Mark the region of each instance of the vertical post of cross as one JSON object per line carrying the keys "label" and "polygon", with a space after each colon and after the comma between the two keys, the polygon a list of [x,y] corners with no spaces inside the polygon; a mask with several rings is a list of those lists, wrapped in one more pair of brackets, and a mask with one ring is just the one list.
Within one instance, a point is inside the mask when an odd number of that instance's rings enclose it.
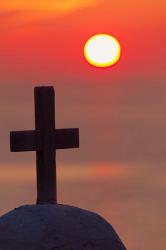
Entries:
{"label": "vertical post of cross", "polygon": [[37,204],[46,203],[49,201],[49,203],[57,203],[56,177],[56,159],[55,161],[56,153],[54,140],[55,122],[55,102],[54,91],[53,87],[39,87],[41,88],[36,87],[35,90],[35,127],[37,132],[38,130],[40,134],[39,139],[40,137],[41,150],[37,150],[36,153],[37,177]]}

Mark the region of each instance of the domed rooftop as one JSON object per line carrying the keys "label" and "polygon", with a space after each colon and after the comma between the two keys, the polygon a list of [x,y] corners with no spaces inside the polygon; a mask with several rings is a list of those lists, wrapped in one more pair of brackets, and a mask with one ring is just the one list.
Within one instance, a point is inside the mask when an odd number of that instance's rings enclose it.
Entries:
{"label": "domed rooftop", "polygon": [[35,100],[35,130],[25,131],[15,131],[10,133],[10,143],[12,152],[31,151],[36,151],[37,185],[37,205],[22,206],[8,213],[0,218],[0,250],[125,250],[125,247],[114,230],[111,225],[98,215],[94,213],[78,208],[64,205],[57,205],[56,178],[56,171],[55,150],[60,149],[75,148],[79,147],[79,130],[75,128],[69,129],[55,129],[55,114],[54,91],[53,87],[36,87],[34,92]]}
{"label": "domed rooftop", "polygon": [[25,205],[27,206],[22,206],[4,215],[0,219],[0,249],[3,250],[124,250],[126,249],[116,233],[110,224],[106,222],[103,218],[96,214],[79,208],[63,205]]}

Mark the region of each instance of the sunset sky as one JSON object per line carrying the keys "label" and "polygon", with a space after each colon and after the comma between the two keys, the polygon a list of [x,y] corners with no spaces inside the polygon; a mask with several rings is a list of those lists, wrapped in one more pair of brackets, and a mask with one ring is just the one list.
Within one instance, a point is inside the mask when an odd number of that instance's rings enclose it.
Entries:
{"label": "sunset sky", "polygon": [[[142,206],[138,206],[138,210],[147,213],[145,217],[150,219],[146,224],[159,214],[164,216],[166,206],[160,194],[166,191],[166,180],[162,178],[166,170],[163,166],[166,162],[166,75],[165,71],[166,45],[166,1],[162,0],[118,0],[114,1],[102,0],[0,0],[0,80],[1,87],[0,96],[0,153],[0,177],[0,190],[7,190],[7,199],[2,191],[0,191],[0,198],[3,204],[0,210],[1,214],[21,204],[24,191],[27,198],[23,202],[32,202],[36,198],[28,193],[27,189],[33,181],[31,172],[25,176],[24,174],[18,176],[15,170],[22,169],[33,171],[34,167],[34,153],[10,153],[9,144],[9,131],[14,130],[29,130],[34,128],[34,116],[33,87],[39,85],[53,85],[56,93],[56,128],[69,127],[80,127],[80,150],[58,151],[58,165],[65,164],[64,176],[68,181],[82,177],[87,184],[86,173],[82,174],[81,166],[97,165],[97,170],[89,175],[104,178],[111,173],[112,183],[119,180],[115,187],[120,191],[120,182],[124,177],[122,186],[124,189],[126,182],[130,190],[137,190],[137,198]],[[96,68],[87,63],[83,54],[83,48],[86,41],[93,35],[99,33],[105,33],[115,36],[119,41],[122,47],[122,53],[120,61],[112,67],[104,68]],[[132,228],[128,227],[130,235],[125,231],[125,223],[120,222],[120,214],[114,214],[114,223],[117,223],[123,237],[129,245],[134,235]],[[139,247],[132,242],[130,246],[132,250],[146,249],[165,250],[164,236],[159,247],[152,248],[148,240],[145,245]],[[10,193],[7,189],[12,187],[13,193],[17,193],[21,188],[14,188],[21,177],[27,190],[23,190],[19,198],[12,194],[12,202],[10,202]],[[108,210],[102,209],[85,201],[82,206],[95,209],[105,216]],[[147,181],[150,185],[149,194],[152,198],[155,191],[156,199],[148,208],[147,197]],[[121,217],[122,216],[126,222],[129,218],[127,213],[128,209],[124,200]],[[78,166],[78,176],[76,176],[77,168],[69,172],[67,165]],[[158,224],[159,231],[152,230],[154,234],[165,233]],[[117,174],[114,168],[110,171],[108,165],[117,165]],[[135,229],[135,242],[140,242],[138,233]],[[117,208],[121,205],[121,192],[118,197]],[[149,212],[154,204],[158,204],[153,212]],[[133,200],[129,193],[128,199],[131,205]],[[71,199],[73,203],[78,205],[75,197]],[[153,241],[153,246],[158,246],[158,242]],[[144,198],[140,198],[139,187]],[[64,199],[65,201],[70,202],[70,198]],[[59,166],[58,171],[64,172]],[[135,182],[139,186],[133,187]],[[9,174],[9,168],[13,173]],[[14,180],[10,182],[12,175]],[[154,176],[158,176],[156,182]],[[148,229],[144,234],[148,235]],[[163,217],[159,218],[163,221]]]}

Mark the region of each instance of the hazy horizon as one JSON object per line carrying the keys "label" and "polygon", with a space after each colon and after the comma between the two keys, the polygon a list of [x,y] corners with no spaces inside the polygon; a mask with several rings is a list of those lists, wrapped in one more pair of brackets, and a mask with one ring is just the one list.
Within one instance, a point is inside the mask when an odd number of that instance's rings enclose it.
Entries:
{"label": "hazy horizon", "polygon": [[[164,250],[166,242],[165,223],[165,213],[166,205],[164,201],[165,197],[166,181],[166,169],[164,164],[158,165],[147,164],[144,165],[124,164],[116,162],[99,164],[99,163],[88,164],[84,163],[80,165],[78,164],[62,164],[60,161],[57,165],[58,185],[58,203],[72,205],[95,212],[99,214],[112,224],[124,242],[128,249],[138,250],[143,249],[155,250],[157,249]],[[23,168],[21,164],[16,166],[12,165],[5,168],[1,169],[0,180],[1,185],[0,194],[1,200],[6,202],[1,204],[0,215],[22,205],[31,204],[35,204],[36,200],[36,188],[35,165],[27,165]]]}

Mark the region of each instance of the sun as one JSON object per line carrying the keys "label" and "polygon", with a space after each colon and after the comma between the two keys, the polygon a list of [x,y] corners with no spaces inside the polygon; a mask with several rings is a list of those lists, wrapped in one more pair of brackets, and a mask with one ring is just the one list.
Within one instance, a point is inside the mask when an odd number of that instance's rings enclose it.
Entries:
{"label": "sun", "polygon": [[84,54],[85,58],[89,64],[90,64],[97,67],[108,67],[113,65],[119,61],[121,54],[121,46],[118,40],[114,37],[110,35],[106,34],[97,34],[88,39],[89,40],[85,43],[84,50]]}

